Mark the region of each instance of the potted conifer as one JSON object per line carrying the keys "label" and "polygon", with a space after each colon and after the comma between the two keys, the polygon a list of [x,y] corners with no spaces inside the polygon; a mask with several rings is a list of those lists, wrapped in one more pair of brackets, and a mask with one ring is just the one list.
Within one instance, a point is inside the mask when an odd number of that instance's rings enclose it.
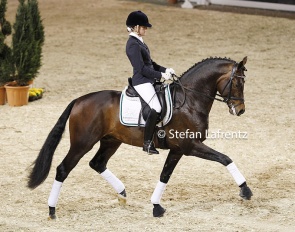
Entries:
{"label": "potted conifer", "polygon": [[0,105],[4,105],[6,102],[6,92],[4,86],[4,85],[10,81],[11,81],[11,74],[12,76],[14,65],[13,67],[12,53],[11,49],[5,42],[6,37],[10,35],[12,30],[10,22],[6,20],[5,15],[7,8],[7,0],[1,0],[0,3]]}
{"label": "potted conifer", "polygon": [[[44,43],[44,29],[40,15],[38,4],[37,0],[19,0],[19,5],[17,10],[15,22],[13,26],[12,43],[12,51],[14,67],[13,74],[14,82],[6,85],[5,86],[7,94],[7,100],[9,105],[14,106],[19,106],[28,104],[28,100],[29,82],[33,80],[37,75],[41,66],[42,51],[42,47]],[[17,88],[18,93],[14,92]],[[15,95],[18,99],[14,99]],[[13,92],[11,95],[10,92]]]}

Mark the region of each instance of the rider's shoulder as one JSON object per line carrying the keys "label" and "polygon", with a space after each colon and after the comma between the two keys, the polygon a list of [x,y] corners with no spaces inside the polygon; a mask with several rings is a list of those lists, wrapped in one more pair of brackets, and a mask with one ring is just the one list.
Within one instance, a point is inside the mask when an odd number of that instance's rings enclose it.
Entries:
{"label": "rider's shoulder", "polygon": [[139,39],[135,37],[130,35],[128,41],[128,42],[133,43],[138,43],[139,41]]}
{"label": "rider's shoulder", "polygon": [[140,46],[141,45],[139,40],[136,38],[132,36],[130,36],[127,42],[127,46]]}

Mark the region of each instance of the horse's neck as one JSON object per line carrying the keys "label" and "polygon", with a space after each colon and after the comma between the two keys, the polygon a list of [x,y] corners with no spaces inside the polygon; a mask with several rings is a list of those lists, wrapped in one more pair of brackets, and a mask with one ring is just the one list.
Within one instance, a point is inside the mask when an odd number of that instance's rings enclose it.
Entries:
{"label": "horse's neck", "polygon": [[216,69],[208,67],[203,67],[201,68],[197,68],[191,70],[183,75],[180,80],[182,84],[186,90],[186,94],[190,100],[188,102],[190,108],[195,108],[195,110],[201,110],[208,115],[213,105],[214,98],[217,92],[217,81],[220,76],[224,74],[224,73],[216,71]]}
{"label": "horse's neck", "polygon": [[181,80],[182,84],[188,88],[193,89],[197,91],[206,92],[211,94],[216,93],[217,83],[218,79],[227,72],[228,72],[230,67],[233,63],[233,61],[229,59],[225,58],[210,58],[201,62],[200,62],[195,65],[182,75]]}
{"label": "horse's neck", "polygon": [[[200,73],[192,73],[182,80],[181,81],[183,85],[185,88],[190,90],[189,93],[194,95],[201,96],[207,96],[215,97],[217,88],[217,78],[222,75],[217,74],[211,75],[210,76]],[[210,100],[210,97],[206,97]]]}

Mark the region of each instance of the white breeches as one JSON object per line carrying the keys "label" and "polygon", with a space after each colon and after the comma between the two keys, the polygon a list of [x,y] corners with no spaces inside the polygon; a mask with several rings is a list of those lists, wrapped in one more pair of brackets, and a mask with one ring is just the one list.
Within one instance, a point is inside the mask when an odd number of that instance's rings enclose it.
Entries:
{"label": "white breeches", "polygon": [[161,111],[161,106],[157,96],[154,88],[152,84],[150,83],[145,83],[143,84],[142,84],[134,86],[135,89],[147,104],[158,113],[162,112]]}

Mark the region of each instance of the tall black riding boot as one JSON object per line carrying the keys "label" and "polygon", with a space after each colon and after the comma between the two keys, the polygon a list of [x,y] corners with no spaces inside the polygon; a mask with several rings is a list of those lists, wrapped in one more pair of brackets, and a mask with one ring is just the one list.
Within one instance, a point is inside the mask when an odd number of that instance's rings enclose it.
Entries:
{"label": "tall black riding boot", "polygon": [[144,137],[143,151],[145,151],[149,153],[150,154],[159,154],[159,153],[154,146],[153,139],[154,132],[157,121],[158,116],[157,112],[153,109],[152,108],[147,118],[145,126]]}

